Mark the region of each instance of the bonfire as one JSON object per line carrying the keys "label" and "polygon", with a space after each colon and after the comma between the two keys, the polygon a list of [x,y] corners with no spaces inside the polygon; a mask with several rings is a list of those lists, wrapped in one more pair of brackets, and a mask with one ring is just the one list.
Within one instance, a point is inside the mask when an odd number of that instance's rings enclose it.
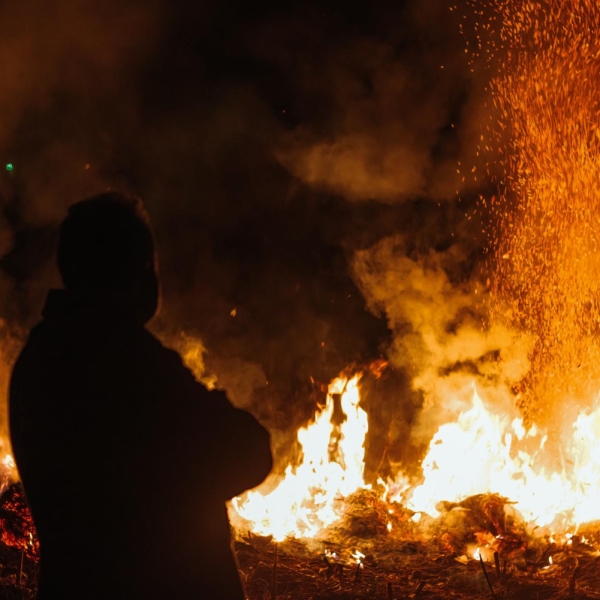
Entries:
{"label": "bonfire", "polygon": [[[408,477],[400,473],[394,480],[366,484],[363,478],[365,437],[369,422],[360,406],[360,374],[349,379],[337,378],[329,388],[326,406],[316,414],[313,422],[298,432],[298,441],[302,450],[299,464],[287,467],[286,473],[231,501],[230,516],[236,541],[234,545],[250,598],[310,598],[385,597],[470,598],[505,596],[516,598],[549,598],[564,591],[568,597],[599,597],[600,529],[593,524],[600,519],[595,459],[600,456],[599,413],[583,414],[573,427],[572,453],[588,461],[574,464],[570,472],[550,472],[543,449],[548,436],[536,426],[526,429],[521,418],[494,413],[472,388],[472,406],[454,421],[439,428],[422,463],[422,481],[412,486]],[[342,418],[336,417],[336,405],[342,406]],[[530,454],[525,449],[534,446],[537,450]]]}
{"label": "bonfire", "polygon": [[[489,381],[475,381],[447,405],[468,405],[434,433],[416,479],[398,470],[394,478],[366,484],[363,478],[364,440],[369,422],[360,407],[360,375],[342,377],[331,384],[326,406],[297,434],[302,456],[280,478],[231,502],[230,515],[237,534],[240,561],[251,597],[261,597],[261,584],[273,597],[292,598],[301,580],[306,587],[302,597],[427,597],[600,598],[600,345],[598,341],[600,317],[600,46],[600,10],[593,0],[480,2],[472,1],[476,44],[469,47],[474,68],[485,58],[491,74],[488,92],[489,123],[483,126],[478,155],[487,158],[486,173],[498,181],[498,195],[480,198],[480,209],[489,215],[487,297],[489,317],[482,329],[500,322],[528,344],[528,371],[512,389],[509,403],[486,397]],[[344,419],[333,419],[338,405],[342,407]],[[249,543],[259,555],[250,561]]]}

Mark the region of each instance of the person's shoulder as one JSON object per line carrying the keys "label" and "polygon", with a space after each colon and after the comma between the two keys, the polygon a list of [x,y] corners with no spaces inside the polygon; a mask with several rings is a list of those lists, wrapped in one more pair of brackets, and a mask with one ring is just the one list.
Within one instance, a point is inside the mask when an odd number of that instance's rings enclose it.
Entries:
{"label": "person's shoulder", "polygon": [[47,355],[47,360],[51,359],[53,355],[53,337],[52,332],[45,320],[42,320],[31,329],[25,338],[22,346],[18,354],[17,359],[13,368],[13,373],[19,373],[24,366],[28,366],[30,362],[40,356],[41,361],[43,356]]}
{"label": "person's shoulder", "polygon": [[[152,333],[143,327],[143,332],[140,333],[140,341],[152,355],[156,368],[169,377],[173,384],[182,384],[192,389],[197,393],[213,397],[214,392],[209,390],[195,378],[192,372],[185,364],[180,354],[176,351],[164,345],[162,341]],[[221,392],[216,392],[217,397]]]}
{"label": "person's shoulder", "polygon": [[52,333],[52,329],[46,320],[44,318],[32,327],[27,335],[24,340],[23,349],[42,342],[50,338]]}

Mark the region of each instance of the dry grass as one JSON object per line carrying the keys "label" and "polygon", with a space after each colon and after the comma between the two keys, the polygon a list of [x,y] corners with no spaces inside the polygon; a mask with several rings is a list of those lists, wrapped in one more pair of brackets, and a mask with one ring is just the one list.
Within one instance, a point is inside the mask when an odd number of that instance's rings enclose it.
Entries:
{"label": "dry grass", "polygon": [[[389,534],[384,527],[390,506],[362,491],[359,496],[351,499],[346,519],[328,530],[322,539],[309,541],[287,540],[277,545],[272,539],[239,533],[234,546],[249,600],[324,600],[421,598],[426,599],[481,599],[544,600],[600,598],[600,558],[592,547],[576,539],[568,546],[559,547],[544,538],[530,538],[518,523],[501,516],[502,499],[491,495],[472,498],[461,505],[449,506],[446,515],[425,529],[413,525],[409,512],[398,508],[393,516],[393,529]],[[465,549],[472,543],[485,539],[505,538],[497,541],[498,560],[485,563],[486,577],[479,560],[464,557]],[[365,556],[360,567],[352,556],[359,549]]]}
{"label": "dry grass", "polygon": [[[408,598],[435,600],[499,599],[514,600],[567,600],[600,599],[600,555],[593,546],[600,546],[600,531],[593,527],[584,533],[589,545],[575,537],[569,546],[558,547],[546,539],[529,537],[519,523],[504,514],[505,499],[493,495],[477,496],[457,505],[447,505],[444,517],[418,528],[411,519],[412,513],[397,506],[390,515],[390,505],[382,502],[374,492],[362,491],[350,497],[345,518],[327,531],[323,538],[307,542],[290,539],[276,545],[273,540],[238,531],[234,547],[249,600],[350,600],[369,599],[392,600]],[[35,597],[38,562],[38,546],[30,540],[32,522],[21,489],[16,485],[2,496],[0,503],[0,600],[31,600]],[[467,547],[477,541],[495,540],[499,561],[486,563],[487,581],[479,561],[460,559]],[[353,555],[358,549],[365,555],[359,567]],[[392,532],[387,531],[387,522],[392,522]],[[549,555],[553,558],[553,565],[549,565]]]}

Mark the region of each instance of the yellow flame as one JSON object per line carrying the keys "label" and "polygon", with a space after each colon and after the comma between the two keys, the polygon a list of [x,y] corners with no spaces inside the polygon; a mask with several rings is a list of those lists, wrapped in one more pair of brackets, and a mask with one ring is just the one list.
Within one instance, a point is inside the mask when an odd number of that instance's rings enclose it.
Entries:
{"label": "yellow flame", "polygon": [[[406,477],[400,474],[402,497],[396,498],[416,513],[412,521],[418,525],[423,514],[439,517],[437,506],[440,501],[459,502],[476,494],[495,493],[508,499],[526,524],[559,536],[566,544],[579,525],[600,519],[600,396],[594,411],[582,411],[574,422],[566,426],[558,444],[560,460],[548,448],[548,434],[538,426],[526,427],[522,419],[506,413],[499,414],[487,407],[473,386],[471,407],[460,414],[456,420],[442,425],[432,439],[422,464],[423,482],[406,490]],[[298,431],[298,440],[303,452],[299,467],[288,466],[284,477],[272,491],[258,488],[232,500],[229,515],[237,526],[241,521],[256,534],[270,536],[279,542],[287,537],[312,538],[343,516],[345,508],[343,500],[358,489],[368,487],[364,482],[364,442],[368,427],[367,414],[360,406],[359,375],[350,380],[339,378],[330,384],[326,406],[315,415],[314,422]],[[478,546],[471,549],[471,556],[491,560],[488,549]],[[345,417],[336,419],[336,397]],[[392,523],[388,521],[387,530],[392,531]],[[391,504],[388,513],[394,512]]]}
{"label": "yellow flame", "polygon": [[[359,406],[360,396],[358,387],[359,375],[350,380],[339,378],[333,381],[329,387],[325,409],[316,414],[314,422],[298,431],[297,437],[302,450],[302,463],[296,467],[288,466],[283,479],[270,494],[257,489],[232,500],[230,514],[233,520],[238,516],[247,521],[252,531],[260,535],[272,535],[277,542],[289,536],[310,538],[341,517],[344,511],[341,500],[365,485],[363,480],[364,462],[364,442],[368,427],[367,413]],[[335,396],[339,394],[344,420],[336,426],[334,420]]]}
{"label": "yellow flame", "polygon": [[424,481],[408,495],[408,508],[437,517],[439,513],[436,506],[440,500],[459,502],[472,495],[493,492],[508,498],[530,526],[545,526],[557,533],[600,518],[600,407],[589,413],[584,411],[566,431],[562,441],[563,467],[559,470],[552,470],[545,447],[548,436],[536,427],[525,429],[522,419],[496,414],[488,410],[474,388],[471,409],[460,414],[456,421],[441,426],[430,442],[429,450],[422,464]]}
{"label": "yellow flame", "polygon": [[13,457],[10,454],[6,454],[2,460],[2,464],[7,470],[11,470],[11,471],[16,469],[16,464]]}

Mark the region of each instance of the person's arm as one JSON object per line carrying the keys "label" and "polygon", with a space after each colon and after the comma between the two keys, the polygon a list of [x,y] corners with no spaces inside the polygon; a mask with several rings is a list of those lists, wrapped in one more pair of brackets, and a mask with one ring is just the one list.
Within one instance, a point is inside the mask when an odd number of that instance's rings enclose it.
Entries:
{"label": "person's arm", "polygon": [[229,499],[259,485],[271,471],[272,461],[269,432],[249,413],[233,407],[223,392],[212,391],[206,394],[204,407],[208,409],[205,414],[207,419],[206,423],[214,450],[217,467],[214,471],[218,490],[224,495],[225,499]]}
{"label": "person's arm", "polygon": [[172,351],[168,353],[171,363],[167,366],[163,365],[173,386],[170,393],[180,401],[176,402],[181,432],[192,467],[198,464],[198,474],[202,474],[201,484],[207,492],[209,488],[215,496],[225,501],[259,485],[271,471],[272,463],[269,433],[250,413],[234,408],[223,391],[209,391],[195,379],[191,372],[183,365],[179,355]]}

